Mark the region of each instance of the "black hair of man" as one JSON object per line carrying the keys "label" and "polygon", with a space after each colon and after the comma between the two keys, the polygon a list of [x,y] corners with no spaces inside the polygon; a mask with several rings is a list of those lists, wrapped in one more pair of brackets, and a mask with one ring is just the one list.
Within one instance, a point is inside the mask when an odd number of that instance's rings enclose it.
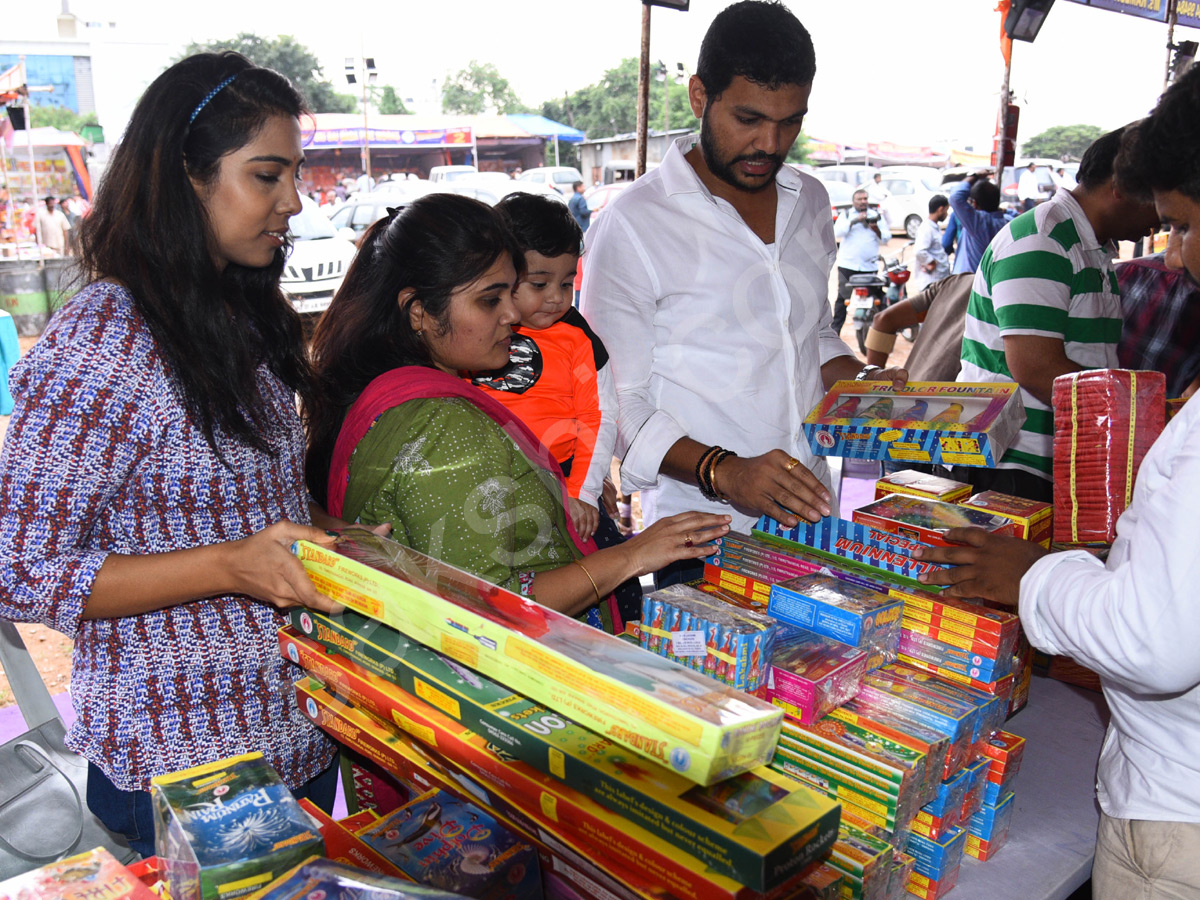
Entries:
{"label": "black hair of man", "polygon": [[935,194],[928,200],[928,212],[931,214],[935,212],[940,208],[949,206],[949,201],[946,195],[940,194]]}
{"label": "black hair of man", "polygon": [[1113,177],[1115,163],[1127,125],[1096,138],[1084,152],[1076,178],[1079,185],[1087,191],[1101,186]]}
{"label": "black hair of man", "polygon": [[1150,115],[1131,128],[1132,133],[1122,146],[1117,162],[1118,179],[1123,187],[1135,185],[1146,190],[1177,191],[1195,200],[1200,200],[1200,155],[1196,149],[1200,140],[1200,67],[1193,66],[1167,89]]}
{"label": "black hair of man", "polygon": [[567,253],[578,257],[582,250],[582,232],[565,203],[540,195],[521,192],[516,192],[503,199],[495,208],[521,248],[522,252],[532,251],[550,259]]}
{"label": "black hair of man", "polygon": [[999,209],[1001,196],[999,187],[989,180],[981,180],[974,183],[970,189],[969,196],[974,202],[976,208],[985,212],[993,212]]}
{"label": "black hair of man", "polygon": [[738,75],[770,90],[785,85],[809,86],[816,75],[815,52],[809,33],[791,11],[781,3],[764,0],[743,0],[722,10],[711,23],[702,42],[696,72],[710,102],[717,100]]}

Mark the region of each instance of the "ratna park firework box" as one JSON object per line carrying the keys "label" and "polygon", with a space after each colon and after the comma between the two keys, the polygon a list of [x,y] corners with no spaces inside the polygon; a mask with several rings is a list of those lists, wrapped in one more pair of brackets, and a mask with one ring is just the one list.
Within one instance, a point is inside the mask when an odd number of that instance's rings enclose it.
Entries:
{"label": "ratna park firework box", "polygon": [[404,775],[411,768],[429,767],[431,761],[484,787],[486,806],[504,813],[514,810],[534,825],[543,842],[559,842],[624,879],[626,872],[643,882],[660,885],[678,900],[754,900],[790,896],[805,868],[828,850],[836,834],[839,805],[805,789],[813,810],[814,824],[789,846],[792,856],[785,863],[796,876],[765,894],[716,872],[694,855],[686,854],[627,819],[609,812],[581,793],[509,757],[487,741],[415,698],[410,699],[401,720],[393,727],[364,710],[344,703],[311,678],[296,682],[297,701],[304,714],[343,743],[379,761],[386,770]]}
{"label": "ratna park firework box", "polygon": [[962,527],[978,527],[994,533],[1017,536],[1017,526],[1007,518],[980,510],[941,501],[895,494],[875,501],[853,511],[852,521],[934,546],[951,546],[945,535],[950,529]]}
{"label": "ratna park firework box", "polygon": [[1031,541],[1049,549],[1053,531],[1053,519],[1054,507],[1049,503],[1030,500],[993,491],[984,491],[959,502],[962,507],[980,510],[1008,519],[1016,525],[1015,536]]}
{"label": "ratna park firework box", "polygon": [[811,448],[815,455],[947,465],[995,466],[1017,434],[1026,416],[1017,383],[912,382],[898,389],[889,382],[861,382],[837,381],[802,424]]}
{"label": "ratna park firework box", "polygon": [[249,753],[151,779],[151,792],[155,827],[155,847],[164,881],[168,885],[172,900],[226,900],[256,892],[307,857],[325,852],[317,824],[299,805],[286,786],[260,753]]}
{"label": "ratna park firework box", "polygon": [[299,541],[293,548],[317,588],[335,601],[383,623],[532,699],[564,714],[635,752],[660,759],[695,783],[710,784],[769,761],[784,713],[779,708],[539,604],[361,528],[349,528],[340,535],[332,548]]}
{"label": "ratna park firework box", "polygon": [[159,900],[158,895],[143,883],[135,873],[121,864],[107,849],[100,847],[87,852],[59,860],[0,882],[0,900]]}
{"label": "ratna park firework box", "polygon": [[[309,615],[310,629],[339,652],[331,653],[288,628],[279,632],[282,653],[359,707],[390,723],[412,723],[413,695],[543,774],[576,790],[732,878],[765,890],[774,887],[803,867],[803,856],[793,859],[796,842],[829,813],[829,805],[792,780],[764,766],[708,787],[697,786],[668,768],[629,755],[621,747],[419,646],[403,646],[391,669],[371,655],[387,658],[381,647],[339,617],[331,619],[306,611],[292,613],[295,620]],[[388,637],[376,623],[370,623],[380,643]],[[338,653],[364,660],[363,668]],[[411,733],[428,738],[431,732],[418,729]]]}
{"label": "ratna park firework box", "polygon": [[915,470],[902,470],[897,472],[885,475],[876,481],[875,494],[876,500],[892,494],[899,494],[952,503],[962,501],[970,496],[973,488],[969,484]]}

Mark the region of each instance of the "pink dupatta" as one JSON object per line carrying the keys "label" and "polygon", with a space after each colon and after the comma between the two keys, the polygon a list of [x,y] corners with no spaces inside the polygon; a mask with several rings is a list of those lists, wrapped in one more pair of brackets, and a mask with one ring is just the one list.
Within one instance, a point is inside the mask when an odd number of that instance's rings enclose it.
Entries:
{"label": "pink dupatta", "polygon": [[[355,449],[378,418],[388,410],[414,399],[458,398],[467,400],[491,418],[513,441],[527,459],[554,475],[559,486],[564,510],[568,509],[566,484],[558,462],[525,423],[502,404],[477,387],[437,369],[413,365],[389,370],[371,381],[347,413],[333,451],[328,482],[327,511],[333,515],[342,518],[349,477],[350,460]],[[569,536],[583,555],[589,555],[597,550],[594,540],[581,541],[568,513],[565,518]],[[610,595],[607,599],[615,628],[619,631],[623,628],[615,599]]]}

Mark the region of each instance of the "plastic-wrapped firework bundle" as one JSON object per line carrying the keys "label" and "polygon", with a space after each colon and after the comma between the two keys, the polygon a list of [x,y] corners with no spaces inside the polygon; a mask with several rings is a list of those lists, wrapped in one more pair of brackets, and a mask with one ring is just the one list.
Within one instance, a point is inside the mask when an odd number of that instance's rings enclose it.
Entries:
{"label": "plastic-wrapped firework bundle", "polygon": [[685,585],[673,585],[643,597],[643,623],[640,630],[643,647],[740,690],[756,691],[765,684],[771,665],[778,627],[775,619],[757,612],[732,605],[719,596]]}
{"label": "plastic-wrapped firework bundle", "polygon": [[766,697],[804,724],[811,724],[856,695],[867,669],[868,655],[865,651],[798,629],[789,629],[780,636],[769,673]]}
{"label": "plastic-wrapped firework bundle", "polygon": [[1117,520],[1130,503],[1137,471],[1144,456],[1165,426],[1165,376],[1158,372],[1106,369],[1073,373],[1056,378],[1053,385],[1054,433],[1054,540],[1066,542],[1113,542]]}

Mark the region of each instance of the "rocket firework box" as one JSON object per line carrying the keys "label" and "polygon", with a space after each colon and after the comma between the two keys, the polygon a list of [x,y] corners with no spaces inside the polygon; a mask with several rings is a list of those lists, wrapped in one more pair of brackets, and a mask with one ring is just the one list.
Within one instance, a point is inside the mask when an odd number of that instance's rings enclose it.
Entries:
{"label": "rocket firework box", "polygon": [[84,853],[69,857],[0,882],[0,900],[158,900],[158,896],[106,849],[102,847]]}
{"label": "rocket firework box", "polygon": [[378,853],[397,866],[416,882],[479,900],[535,900],[541,896],[541,883],[536,850],[518,839],[490,815],[474,804],[464,802],[451,794],[434,789],[358,831],[357,836]]}
{"label": "rocket firework box", "polygon": [[325,850],[316,823],[300,806],[274,770],[259,753],[249,753],[151,779],[151,793],[155,823],[155,847],[164,881],[169,887],[172,900],[227,900],[257,891],[302,860]]}
{"label": "rocket firework box", "polygon": [[896,494],[880,499],[853,511],[852,521],[928,544],[939,546],[951,546],[945,535],[950,529],[964,527],[977,527],[999,534],[1017,535],[1017,525],[1007,518],[978,509],[922,498]]}
{"label": "rocket firework box", "polygon": [[987,467],[994,466],[1012,443],[1026,417],[1017,383],[911,382],[899,389],[890,382],[850,380],[836,382],[802,424],[814,455],[852,458]]}
{"label": "rocket firework box", "polygon": [[416,885],[406,880],[370,873],[343,863],[315,857],[306,860],[282,875],[256,896],[253,900],[314,900],[327,897],[339,900],[463,900],[463,895],[434,888]]}
{"label": "rocket firework box", "polygon": [[761,613],[737,608],[717,597],[685,585],[673,585],[643,597],[642,622],[639,630],[641,646],[740,690],[755,692],[764,684],[772,659],[778,628],[775,620]]}
{"label": "rocket firework box", "polygon": [[652,753],[692,781],[706,785],[765,763],[771,756],[783,713],[776,707],[578,621],[361,528],[349,528],[331,548],[301,541],[293,547],[317,588],[337,602],[380,621],[467,666],[641,754]]}
{"label": "rocket firework box", "polygon": [[972,488],[969,484],[915,470],[908,469],[886,475],[876,480],[875,495],[876,500],[892,494],[898,494],[953,503],[959,502],[971,496]]}
{"label": "rocket firework box", "polygon": [[833,841],[838,818],[838,805],[810,791],[815,823],[789,846],[798,861],[786,860],[796,877],[765,894],[717,873],[695,856],[682,852],[631,821],[606,810],[581,793],[521,763],[431,707],[412,697],[405,709],[407,714],[394,727],[361,709],[345,704],[312,679],[298,681],[296,689],[301,710],[321,727],[352,747],[370,749],[389,770],[405,769],[413,758],[429,760],[486,787],[487,804],[494,809],[516,810],[548,836],[547,842],[558,841],[615,872],[628,873],[651,884],[659,884],[678,900],[753,900],[786,896],[807,865],[819,858]]}
{"label": "rocket firework box", "polygon": [[798,631],[776,650],[772,664],[769,669],[766,690],[767,699],[784,709],[787,714],[808,725],[854,696],[867,669],[868,657],[867,652],[810,633]]}
{"label": "rocket firework box", "polygon": [[937,839],[930,839],[914,833],[910,837],[905,851],[917,860],[913,871],[932,880],[941,881],[945,879],[946,875],[960,866],[964,847],[966,842],[966,829],[956,828],[949,829]]}
{"label": "rocket firework box", "polygon": [[[350,613],[330,619],[307,611],[293,611],[294,621],[308,617],[312,633],[338,652],[332,654],[288,628],[279,633],[283,654],[356,705],[393,724],[413,721],[407,709],[415,695],[524,763],[584,794],[618,815],[637,823],[687,853],[696,855],[716,870],[746,883],[773,886],[799,869],[791,867],[796,842],[826,813],[823,805],[814,806],[810,791],[764,766],[708,787],[698,786],[668,768],[631,755],[621,747],[423,647],[407,645],[395,632]],[[389,631],[400,645],[389,669],[383,643],[389,636]],[[371,638],[350,626],[352,619],[370,627]]]}
{"label": "rocket firework box", "polygon": [[801,520],[791,529],[771,517],[763,515],[754,530],[755,536],[772,543],[805,551],[826,559],[839,569],[877,579],[884,579],[897,584],[935,590],[932,586],[922,585],[918,579],[921,574],[941,570],[940,566],[913,558],[911,552],[927,545],[919,541],[856,522],[833,517],[825,517],[815,524]]}
{"label": "rocket firework box", "polygon": [[969,855],[982,861],[992,858],[1007,841],[1014,805],[1014,796],[1011,792],[1004,795],[995,806],[986,805],[970,817],[967,837],[964,850]]}

